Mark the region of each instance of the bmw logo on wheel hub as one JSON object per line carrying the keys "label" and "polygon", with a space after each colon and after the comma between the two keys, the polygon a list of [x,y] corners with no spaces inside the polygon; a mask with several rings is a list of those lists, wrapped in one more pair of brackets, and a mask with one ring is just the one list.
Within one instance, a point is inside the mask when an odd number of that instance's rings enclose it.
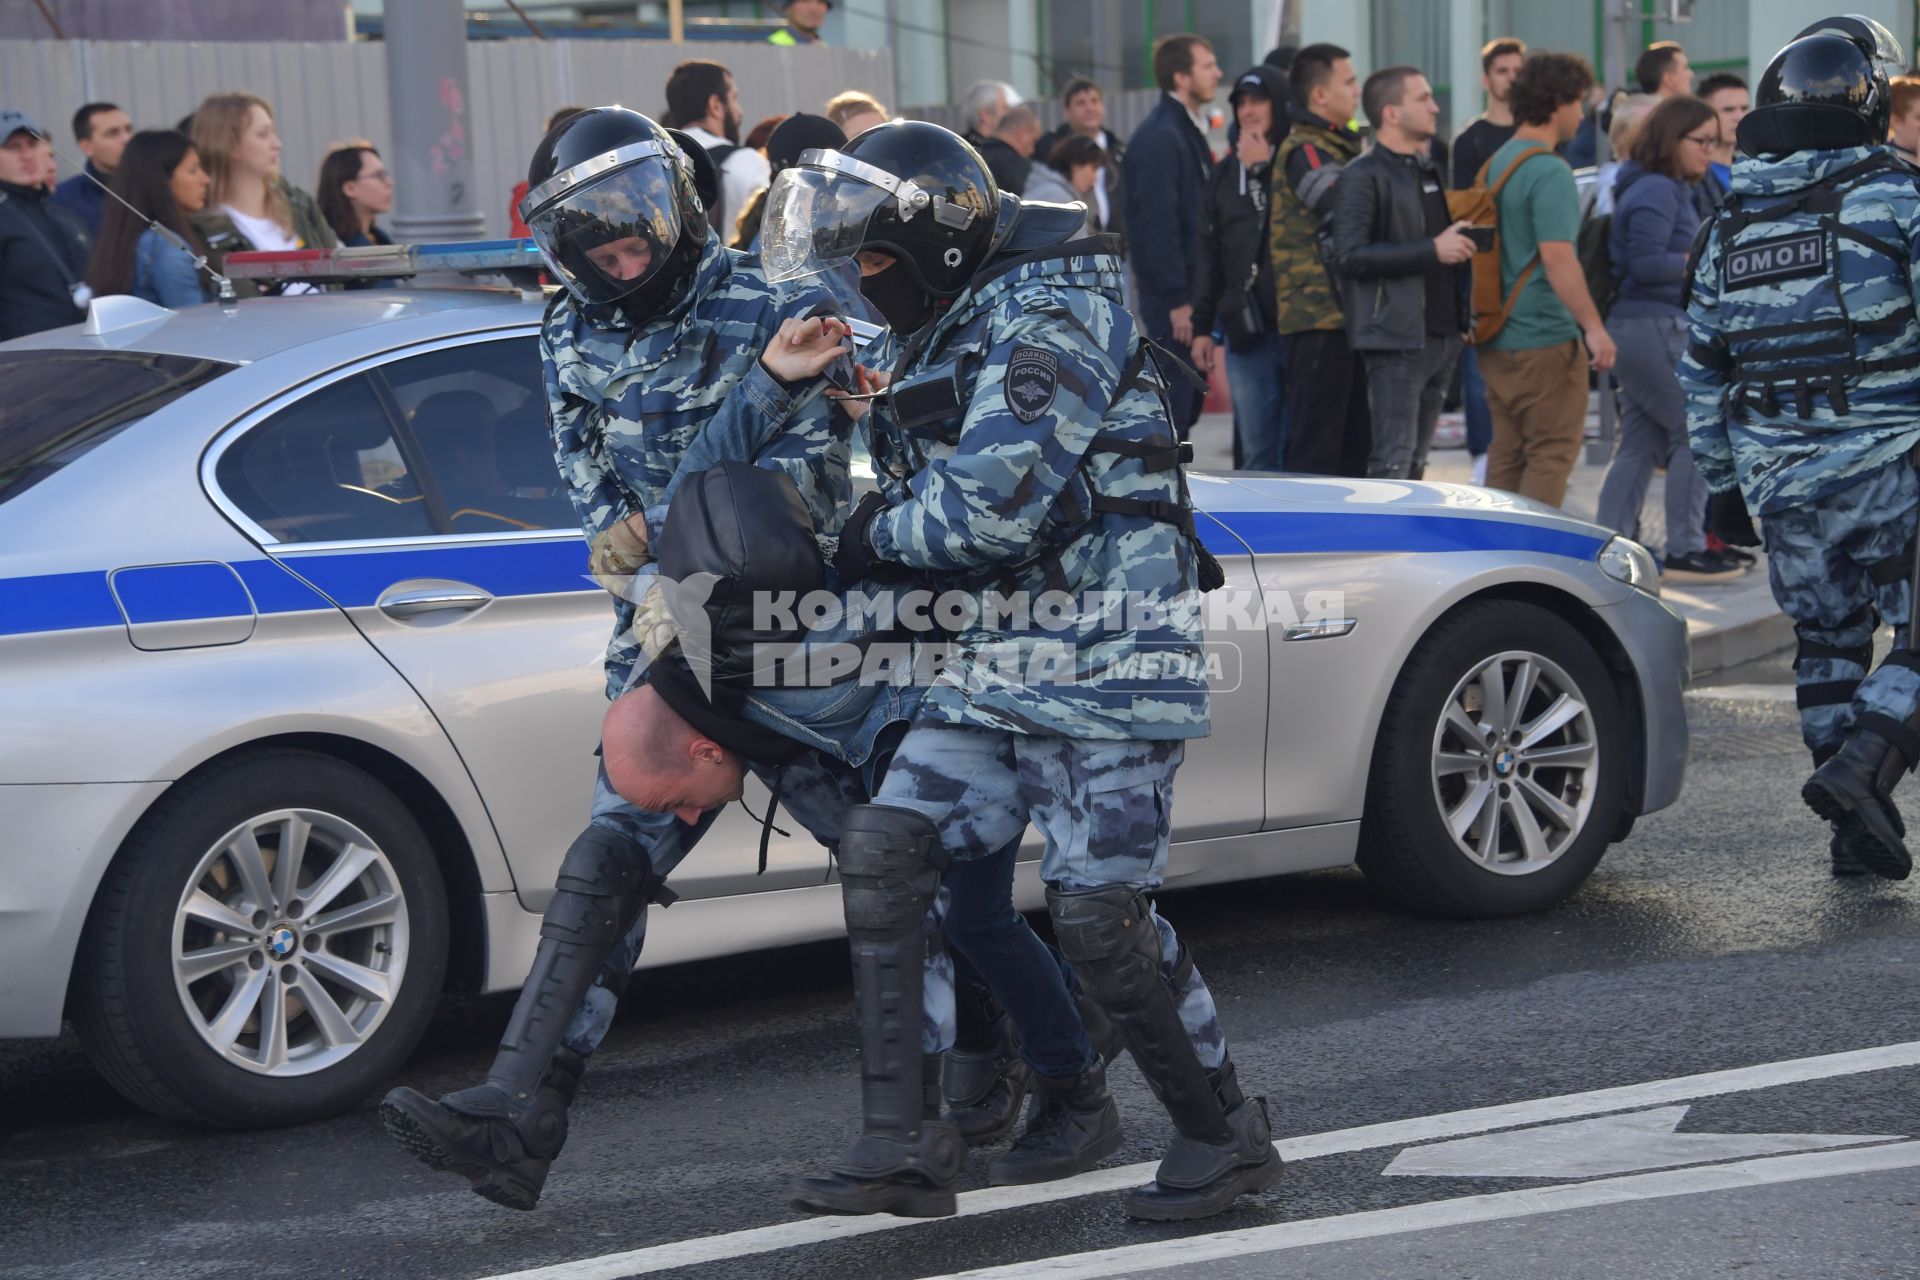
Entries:
{"label": "bmw logo on wheel hub", "polygon": [[1494,770],[1497,775],[1504,778],[1512,774],[1515,766],[1515,757],[1513,752],[1509,750],[1503,750],[1494,757],[1493,764]]}
{"label": "bmw logo on wheel hub", "polygon": [[298,946],[298,938],[292,929],[284,924],[269,931],[266,940],[266,948],[270,956],[276,960],[284,960],[293,955]]}

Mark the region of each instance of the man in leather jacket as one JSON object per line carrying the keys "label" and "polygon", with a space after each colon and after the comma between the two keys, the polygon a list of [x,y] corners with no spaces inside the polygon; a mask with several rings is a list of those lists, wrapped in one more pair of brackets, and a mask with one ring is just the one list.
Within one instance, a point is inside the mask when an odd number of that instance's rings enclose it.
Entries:
{"label": "man in leather jacket", "polygon": [[1375,131],[1377,146],[1348,166],[1334,192],[1333,246],[1349,344],[1365,363],[1372,442],[1365,473],[1370,477],[1416,479],[1422,475],[1437,419],[1471,324],[1469,268],[1474,244],[1448,214],[1443,181],[1426,153],[1438,121],[1432,88],[1416,69],[1400,65],[1373,73],[1363,86],[1362,105]]}

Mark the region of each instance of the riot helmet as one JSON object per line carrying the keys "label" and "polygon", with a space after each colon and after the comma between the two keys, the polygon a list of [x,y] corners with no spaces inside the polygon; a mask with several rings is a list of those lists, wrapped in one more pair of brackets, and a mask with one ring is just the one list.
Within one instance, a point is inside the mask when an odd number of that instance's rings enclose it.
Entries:
{"label": "riot helmet", "polygon": [[[761,253],[769,280],[780,281],[827,274],[866,251],[884,252],[897,260],[898,267],[879,273],[896,292],[904,285],[925,300],[926,313],[958,296],[992,254],[1000,195],[985,162],[963,138],[939,126],[917,121],[894,121],[871,128],[840,148],[803,151],[798,163],[777,174],[769,190]],[[862,289],[899,329],[906,309],[897,298],[889,305],[863,282]]]}
{"label": "riot helmet", "polygon": [[614,106],[586,110],[559,124],[544,137],[532,157],[521,213],[545,262],[577,302],[595,306],[616,304],[638,323],[669,307],[689,278],[710,228],[695,187],[692,161],[658,124],[637,112]]}
{"label": "riot helmet", "polygon": [[1751,156],[1776,156],[1800,151],[1880,146],[1886,141],[1891,117],[1891,78],[1899,73],[1905,57],[1895,37],[1879,22],[1855,14],[1822,20],[1806,28],[1772,58],[1755,87],[1754,108],[1739,124],[1736,135],[1740,150]]}

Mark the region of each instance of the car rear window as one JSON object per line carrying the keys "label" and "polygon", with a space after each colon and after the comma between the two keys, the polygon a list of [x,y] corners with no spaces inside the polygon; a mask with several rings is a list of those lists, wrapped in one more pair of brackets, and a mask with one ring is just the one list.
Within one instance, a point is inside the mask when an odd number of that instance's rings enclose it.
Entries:
{"label": "car rear window", "polygon": [[0,477],[0,504],[19,495],[133,423],[235,367],[228,363],[184,356],[102,351],[27,350],[0,353]]}

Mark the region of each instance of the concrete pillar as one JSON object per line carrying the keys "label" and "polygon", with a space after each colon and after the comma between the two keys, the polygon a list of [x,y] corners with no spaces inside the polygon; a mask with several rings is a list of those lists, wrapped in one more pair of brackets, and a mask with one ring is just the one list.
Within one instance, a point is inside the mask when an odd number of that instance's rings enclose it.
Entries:
{"label": "concrete pillar", "polygon": [[1300,45],[1331,43],[1350,51],[1357,72],[1363,81],[1373,68],[1371,6],[1351,0],[1293,0],[1301,6]]}
{"label": "concrete pillar", "polygon": [[1043,99],[1051,95],[1056,87],[1048,83],[1037,56],[1039,9],[1038,0],[1008,0],[1008,23],[1005,42],[1011,49],[1008,80],[1027,100]]}
{"label": "concrete pillar", "polygon": [[386,159],[395,181],[394,238],[398,241],[467,240],[483,235],[485,215],[478,210],[475,186],[464,9],[462,0],[412,0],[386,6],[384,35],[393,145]]}
{"label": "concrete pillar", "polygon": [[1480,5],[1472,0],[1449,0],[1447,33],[1449,94],[1447,116],[1441,126],[1450,133],[1456,133],[1485,109],[1484,94],[1481,87],[1480,49],[1489,38],[1482,29]]}
{"label": "concrete pillar", "polygon": [[1900,41],[1909,59],[1914,59],[1915,16],[1913,0],[1854,0],[1825,9],[1810,7],[1799,0],[1748,0],[1748,62],[1755,82],[1777,51],[1803,28],[1828,13],[1857,14],[1875,19],[1888,27]]}

